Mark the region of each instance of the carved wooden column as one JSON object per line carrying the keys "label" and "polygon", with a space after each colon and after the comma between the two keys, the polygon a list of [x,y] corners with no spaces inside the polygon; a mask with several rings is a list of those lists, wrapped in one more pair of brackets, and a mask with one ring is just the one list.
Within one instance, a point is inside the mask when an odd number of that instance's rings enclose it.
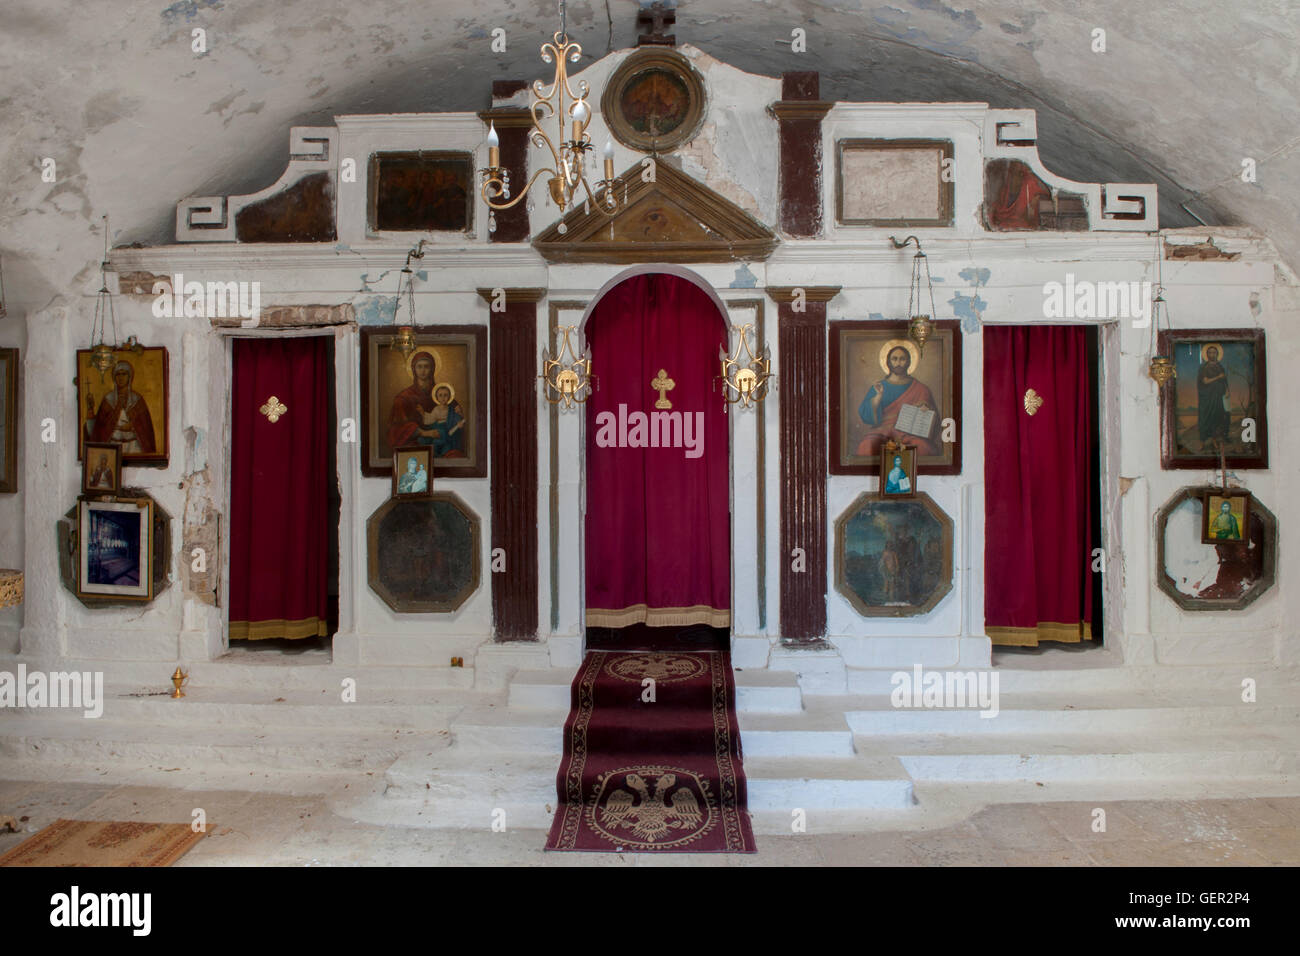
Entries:
{"label": "carved wooden column", "polygon": [[[493,123],[498,134],[500,143],[500,162],[510,173],[511,198],[516,197],[527,183],[528,132],[532,127],[532,113],[524,106],[497,104],[510,99],[528,88],[526,81],[493,81],[493,108],[478,114],[485,123]],[[526,208],[528,200],[524,199],[512,208],[495,212],[497,229],[489,234],[489,242],[525,242],[530,236],[529,216]],[[486,216],[489,211],[481,198],[481,177],[476,169],[471,183],[475,206]]]}
{"label": "carved wooden column", "polygon": [[782,78],[782,100],[772,104],[771,109],[779,124],[779,223],[781,230],[791,237],[809,238],[818,236],[822,229],[822,149],[821,120],[834,103],[819,100],[819,72],[786,72]]}
{"label": "carved wooden column", "polygon": [[[825,646],[826,622],[828,516],[827,511],[827,441],[828,429],[826,303],[839,292],[839,287],[770,287],[765,291],[778,305],[780,467],[781,471],[780,516],[780,633],[783,645],[813,647]],[[802,570],[797,570],[796,560],[802,560]],[[796,559],[795,549],[801,549],[802,556]]]}
{"label": "carved wooden column", "polygon": [[492,289],[478,289],[490,308],[489,388],[490,392],[490,450],[491,550],[504,549],[505,570],[490,572],[495,641],[536,641],[538,625],[538,450],[536,307],[546,290],[537,288],[505,289],[504,311],[491,311],[497,298]]}

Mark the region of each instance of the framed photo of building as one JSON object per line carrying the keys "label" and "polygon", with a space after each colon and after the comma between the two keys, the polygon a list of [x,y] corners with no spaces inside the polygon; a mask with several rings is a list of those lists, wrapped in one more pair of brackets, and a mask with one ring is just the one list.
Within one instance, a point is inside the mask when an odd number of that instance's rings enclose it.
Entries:
{"label": "framed photo of building", "polygon": [[393,469],[391,498],[407,498],[428,497],[433,493],[432,468],[433,453],[430,445],[411,445],[395,449],[393,457]]}
{"label": "framed photo of building", "polygon": [[879,491],[881,496],[887,498],[913,497],[916,493],[916,453],[914,447],[888,442],[884,446],[881,458]]}
{"label": "framed photo of building", "polygon": [[1161,439],[1162,467],[1166,469],[1218,469],[1221,449],[1226,467],[1264,469],[1269,468],[1265,338],[1263,329],[1205,329],[1166,331],[1159,334],[1159,351],[1173,359],[1176,377],[1161,389],[1162,430]]}
{"label": "framed photo of building", "polygon": [[78,461],[84,461],[85,442],[114,443],[121,445],[123,466],[166,466],[169,458],[168,437],[168,356],[166,347],[124,347],[115,351],[113,366],[103,374],[91,365],[91,350],[83,349],[76,352],[78,411],[80,429]]}
{"label": "framed photo of building", "polygon": [[881,475],[881,448],[888,440],[914,448],[917,474],[961,474],[961,334],[958,320],[934,321],[934,333],[922,352],[907,336],[906,322],[848,321],[830,323],[830,415],[831,434],[829,470],[832,474]]}
{"label": "framed photo of building", "polygon": [[84,454],[82,484],[82,495],[113,496],[118,494],[121,488],[121,446],[115,443],[102,443],[86,442],[84,446]]}
{"label": "framed photo of building", "polygon": [[390,477],[393,472],[394,451],[412,445],[428,447],[432,455],[431,478],[480,477],[486,476],[486,327],[462,325],[416,328],[414,351],[408,357],[391,347],[396,331],[390,326],[361,329],[362,473],[369,477]]}
{"label": "framed photo of building", "polygon": [[109,597],[121,600],[151,601],[153,596],[153,502],[149,497],[128,500],[101,501],[82,498],[79,502],[77,545],[77,593],[79,597]]}
{"label": "framed photo of building", "polygon": [[369,173],[369,223],[371,231],[412,231],[423,232],[444,231],[468,233],[472,231],[474,188],[472,157],[468,152],[436,151],[386,152],[372,154]]}
{"label": "framed photo of building", "polygon": [[1249,522],[1251,493],[1236,489],[1227,490],[1209,488],[1204,494],[1202,505],[1202,544],[1249,543]]}
{"label": "framed photo of building", "polygon": [[954,149],[952,141],[913,139],[845,139],[838,141],[837,218],[841,224],[883,227],[949,226],[953,223],[955,177],[952,171]]}
{"label": "framed photo of building", "polygon": [[0,349],[0,493],[17,492],[17,426],[19,350],[15,348]]}

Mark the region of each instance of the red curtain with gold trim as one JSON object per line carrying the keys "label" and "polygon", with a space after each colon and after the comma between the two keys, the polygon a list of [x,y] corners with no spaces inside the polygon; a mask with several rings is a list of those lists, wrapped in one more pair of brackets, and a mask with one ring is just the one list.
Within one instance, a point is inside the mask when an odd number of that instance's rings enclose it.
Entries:
{"label": "red curtain with gold trim", "polygon": [[1084,326],[984,326],[985,535],[985,629],[995,644],[1033,645],[1042,640],[1073,642],[1091,638],[1093,553],[1090,450],[1093,419],[1085,327]]}
{"label": "red curtain with gold trim", "polygon": [[[728,426],[721,395],[714,387],[725,329],[719,310],[707,293],[687,280],[668,274],[646,274],[629,278],[609,291],[594,308],[584,331],[600,386],[587,403],[587,476],[585,524],[586,622],[589,626],[620,627],[641,623],[653,626],[730,626],[730,531]],[[655,408],[660,392],[651,384],[663,369],[673,386],[663,392],[672,409]]]}
{"label": "red curtain with gold trim", "polygon": [[301,638],[326,635],[328,619],[327,573],[329,553],[328,442],[335,440],[329,429],[328,365],[333,340],[321,335],[280,339],[235,339],[233,343],[232,408],[229,635],[232,639]]}

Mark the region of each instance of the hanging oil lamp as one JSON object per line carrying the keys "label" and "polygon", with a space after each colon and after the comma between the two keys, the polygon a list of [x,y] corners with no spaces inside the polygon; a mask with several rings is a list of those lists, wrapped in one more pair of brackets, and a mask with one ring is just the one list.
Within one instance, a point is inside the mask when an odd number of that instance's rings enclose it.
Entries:
{"label": "hanging oil lamp", "polygon": [[[111,294],[107,286],[108,265],[108,224],[106,214],[104,219],[104,255],[101,264],[101,287],[97,294],[92,326],[90,365],[101,373],[101,383],[107,383],[107,373],[114,367],[117,344],[117,333],[115,315]],[[106,327],[111,322],[113,330],[113,343],[111,347],[106,341]]]}
{"label": "hanging oil lamp", "polygon": [[[909,244],[915,243],[917,251],[913,258],[912,271],[909,287],[908,326],[908,338],[917,345],[919,354],[923,354],[926,342],[933,336],[934,328],[933,317],[935,310],[931,277],[926,254],[922,250],[919,239],[912,234],[900,242],[894,237],[890,237],[895,249],[905,248]],[[926,287],[929,295],[930,313],[920,314],[919,310],[923,304],[921,290],[921,271],[924,267]]]}
{"label": "hanging oil lamp", "polygon": [[408,252],[399,280],[399,289],[394,314],[394,324],[396,324],[401,308],[401,298],[404,290],[406,294],[408,310],[408,323],[397,327],[391,346],[401,354],[405,362],[417,348],[415,329],[414,273],[411,267],[412,259],[422,259],[425,240],[421,239],[416,246]]}
{"label": "hanging oil lamp", "polygon": [[1176,377],[1176,370],[1171,356],[1159,353],[1160,322],[1163,314],[1164,327],[1162,331],[1169,332],[1171,325],[1167,303],[1163,296],[1162,271],[1163,253],[1161,236],[1157,233],[1156,285],[1152,302],[1152,312],[1150,320],[1151,334],[1151,358],[1149,362],[1148,374],[1157,384],[1158,388],[1162,388],[1170,381]]}

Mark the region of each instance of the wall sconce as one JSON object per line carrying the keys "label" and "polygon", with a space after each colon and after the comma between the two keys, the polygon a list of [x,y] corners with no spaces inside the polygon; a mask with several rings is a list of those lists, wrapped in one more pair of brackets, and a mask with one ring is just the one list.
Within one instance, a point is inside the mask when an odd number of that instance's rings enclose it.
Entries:
{"label": "wall sconce", "polygon": [[406,260],[399,279],[399,290],[394,312],[394,325],[396,325],[401,308],[401,297],[404,288],[407,297],[408,313],[408,324],[398,326],[391,347],[400,352],[405,362],[416,349],[415,330],[414,272],[411,268],[411,259],[423,259],[423,246],[427,240],[421,239],[415,247],[407,253]]}
{"label": "wall sconce", "polygon": [[[906,237],[902,242],[891,236],[891,241],[896,249],[904,248],[911,243],[915,243],[918,251],[913,258],[912,273],[909,288],[909,301],[908,312],[909,318],[908,337],[915,342],[922,355],[926,343],[933,333],[933,317],[935,313],[932,284],[927,256],[923,252],[918,238],[914,235]],[[918,310],[922,307],[921,284],[921,270],[924,264],[926,286],[929,294],[930,310],[929,314],[918,314]]]}
{"label": "wall sconce", "polygon": [[576,330],[576,326],[562,326],[557,329],[557,334],[562,333],[562,343],[553,357],[549,349],[543,351],[543,369],[540,377],[544,383],[544,396],[548,402],[570,408],[577,404],[585,403],[590,397],[592,388],[591,361],[588,348],[580,359],[573,348],[570,336]]}
{"label": "wall sconce", "polygon": [[729,356],[720,346],[719,354],[724,401],[728,404],[739,404],[743,408],[748,408],[765,398],[770,377],[770,348],[765,344],[760,354],[756,355],[749,345],[749,335],[754,332],[754,324],[747,324],[742,327],[731,327],[739,333],[734,355]]}

